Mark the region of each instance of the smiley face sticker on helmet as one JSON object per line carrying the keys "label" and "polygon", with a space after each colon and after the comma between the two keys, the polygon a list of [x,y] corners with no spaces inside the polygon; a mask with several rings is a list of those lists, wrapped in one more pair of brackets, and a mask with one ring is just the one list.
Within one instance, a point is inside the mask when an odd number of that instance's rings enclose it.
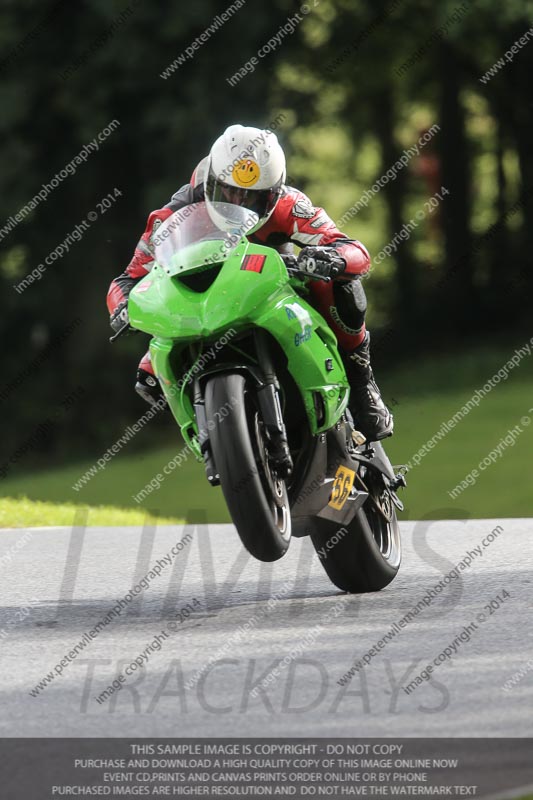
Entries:
{"label": "smiley face sticker on helmet", "polygon": [[249,188],[256,184],[260,177],[261,171],[259,166],[253,159],[240,159],[235,165],[232,172],[232,178],[240,187]]}

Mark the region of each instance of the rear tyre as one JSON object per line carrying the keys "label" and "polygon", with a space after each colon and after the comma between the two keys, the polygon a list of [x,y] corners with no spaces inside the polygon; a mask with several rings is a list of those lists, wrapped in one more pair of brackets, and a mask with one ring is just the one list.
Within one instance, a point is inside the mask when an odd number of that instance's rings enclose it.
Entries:
{"label": "rear tyre", "polygon": [[289,503],[285,482],[279,479],[272,470],[268,460],[263,426],[253,390],[248,384],[245,377],[238,373],[216,375],[207,382],[205,393],[205,406],[209,429],[209,440],[224,496],[233,521],[243,544],[250,554],[261,561],[269,562],[281,558],[289,546],[291,535],[291,520]]}
{"label": "rear tyre", "polygon": [[[353,593],[362,593],[378,591],[388,585],[395,577],[399,569],[401,560],[401,542],[396,510],[381,478],[368,475],[364,478],[375,502],[369,497],[364,506],[357,511],[351,523],[343,528],[339,526],[323,520],[316,520],[319,524],[310,537],[324,569],[333,583],[341,590]],[[379,511],[375,504],[381,506]]]}

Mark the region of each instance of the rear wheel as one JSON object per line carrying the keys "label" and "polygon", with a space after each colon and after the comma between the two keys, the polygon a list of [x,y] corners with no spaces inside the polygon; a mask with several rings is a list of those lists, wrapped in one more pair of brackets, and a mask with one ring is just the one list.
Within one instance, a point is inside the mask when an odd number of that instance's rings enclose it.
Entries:
{"label": "rear wheel", "polygon": [[396,510],[389,491],[385,486],[380,473],[367,469],[363,479],[369,492],[369,497],[364,506],[357,511],[351,523],[343,528],[320,519],[318,528],[310,535],[322,565],[332,582],[339,588],[347,592],[360,593],[379,591],[390,583],[397,574],[401,560],[401,542]]}
{"label": "rear wheel", "polygon": [[253,390],[248,384],[245,377],[239,373],[216,375],[207,382],[205,393],[205,406],[209,429],[209,440],[224,496],[232,518],[242,542],[251,555],[262,561],[273,561],[278,559],[287,551],[291,536],[291,520],[289,504],[285,482],[277,477],[270,465],[267,453],[265,432]]}

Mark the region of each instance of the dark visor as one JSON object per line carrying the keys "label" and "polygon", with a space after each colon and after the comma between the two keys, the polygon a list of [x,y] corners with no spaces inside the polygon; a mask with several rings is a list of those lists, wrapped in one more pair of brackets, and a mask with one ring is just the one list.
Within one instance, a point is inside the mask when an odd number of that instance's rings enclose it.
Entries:
{"label": "dark visor", "polygon": [[224,182],[219,180],[212,174],[210,174],[207,181],[206,191],[208,199],[213,202],[229,203],[240,206],[257,214],[259,218],[265,217],[271,212],[280,196],[282,181],[280,180],[277,185],[269,189],[262,190],[246,189],[232,186]]}

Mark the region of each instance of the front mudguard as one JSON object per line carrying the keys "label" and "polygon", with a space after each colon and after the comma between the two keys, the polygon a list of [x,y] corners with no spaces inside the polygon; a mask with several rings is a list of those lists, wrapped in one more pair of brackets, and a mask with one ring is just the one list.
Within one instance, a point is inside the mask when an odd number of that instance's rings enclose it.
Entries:
{"label": "front mudguard", "polygon": [[[196,377],[187,373],[177,381],[172,367],[170,357],[176,343],[171,340],[154,338],[150,344],[150,352],[153,366],[170,409],[180,429],[181,434],[184,440],[199,461],[203,461],[200,443],[197,438],[199,433],[195,410],[189,395],[185,390]],[[258,388],[263,385],[262,374],[250,364],[244,363],[217,364],[210,368],[203,369],[199,378],[203,381],[210,376],[222,372],[243,372],[249,375],[252,381]]]}
{"label": "front mudguard", "polygon": [[153,338],[150,343],[150,353],[153,366],[170,409],[180,429],[181,434],[185,442],[190,448],[198,460],[202,459],[200,447],[198,440],[198,432],[193,405],[185,389],[191,382],[187,373],[177,382],[171,364],[171,354],[176,343],[170,339]]}

